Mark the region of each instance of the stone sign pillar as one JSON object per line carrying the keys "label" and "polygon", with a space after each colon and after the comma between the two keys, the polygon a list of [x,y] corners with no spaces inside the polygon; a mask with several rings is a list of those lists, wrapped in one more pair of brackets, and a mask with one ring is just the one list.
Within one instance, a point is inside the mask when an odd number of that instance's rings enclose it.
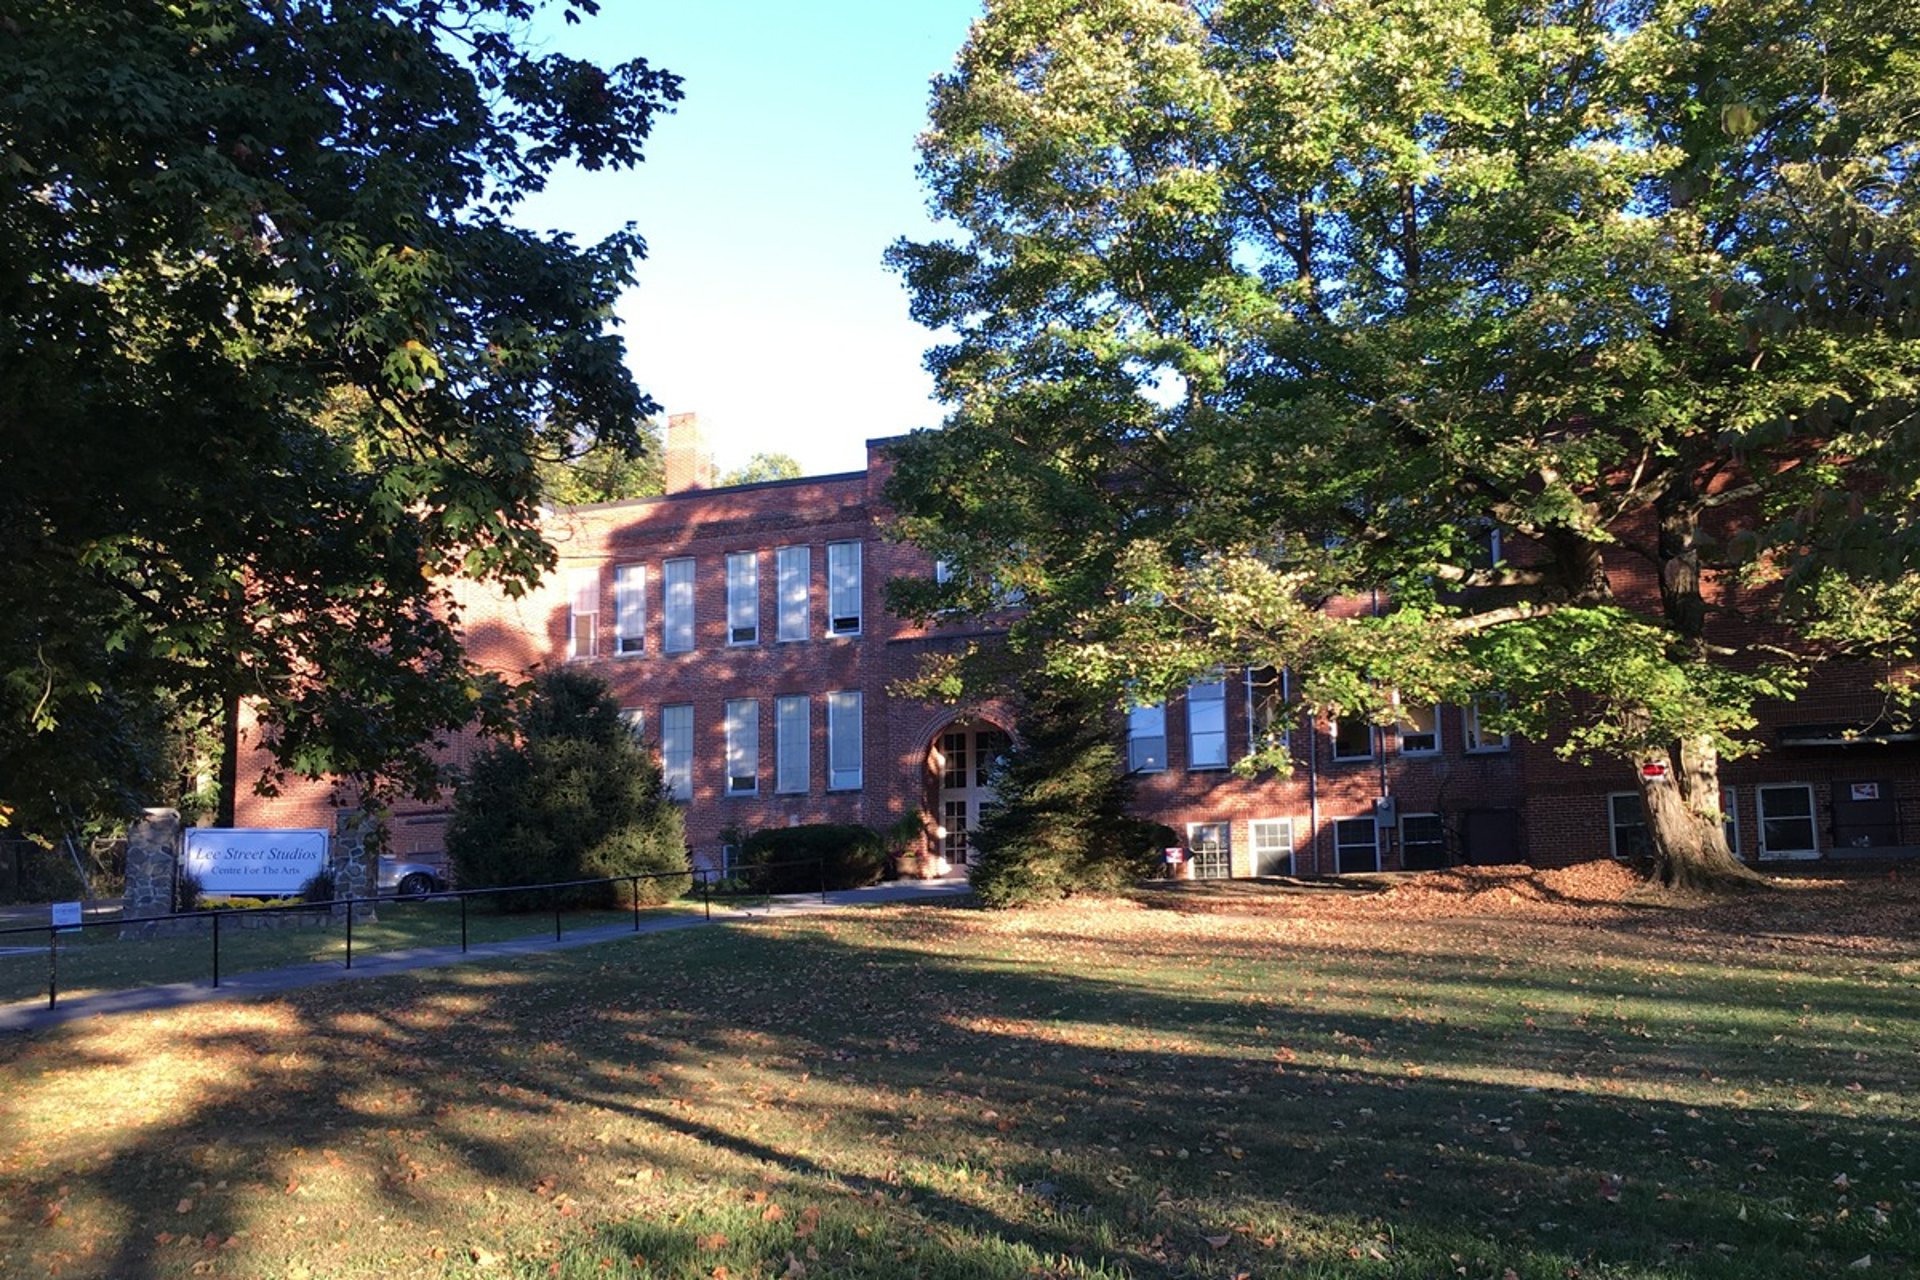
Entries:
{"label": "stone sign pillar", "polygon": [[126,860],[124,913],[128,918],[172,913],[175,871],[183,826],[178,811],[170,808],[149,808],[129,828]]}
{"label": "stone sign pillar", "polygon": [[335,917],[343,917],[346,909],[342,900],[354,898],[353,917],[355,922],[376,920],[375,899],[377,895],[377,850],[381,824],[378,816],[363,809],[342,809],[336,813],[336,831],[331,843],[329,867],[333,874],[336,898]]}

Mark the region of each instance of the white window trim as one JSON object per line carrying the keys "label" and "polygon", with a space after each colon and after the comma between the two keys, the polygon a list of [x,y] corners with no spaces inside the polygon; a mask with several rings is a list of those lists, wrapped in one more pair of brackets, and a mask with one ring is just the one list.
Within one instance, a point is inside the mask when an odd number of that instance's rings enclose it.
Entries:
{"label": "white window trim", "polygon": [[[776,548],[776,643],[804,642],[810,638],[811,575],[811,546],[799,544]],[[798,599],[789,599],[789,565],[797,561]]]}
{"label": "white window trim", "polygon": [[1353,822],[1364,822],[1372,833],[1370,846],[1372,851],[1372,867],[1363,870],[1379,871],[1380,867],[1380,842],[1378,825],[1372,814],[1334,820],[1331,824],[1331,832],[1333,848],[1333,864],[1336,874],[1344,874],[1342,867],[1340,830],[1343,824]]}
{"label": "white window trim", "polygon": [[1377,753],[1378,726],[1369,721],[1365,721],[1367,732],[1368,750],[1363,754],[1355,755],[1341,754],[1339,728],[1342,717],[1335,716],[1331,725],[1332,760],[1337,763],[1348,763],[1374,760]]}
{"label": "white window trim", "polygon": [[[1187,766],[1190,771],[1213,771],[1227,769],[1231,763],[1228,739],[1226,682],[1224,676],[1212,680],[1191,683],[1186,691],[1187,747]],[[1218,690],[1217,698],[1210,694],[1200,702],[1217,702],[1219,726],[1217,733],[1220,741],[1218,762],[1196,763],[1195,742],[1201,731],[1196,729],[1196,690]],[[1215,731],[1204,731],[1210,736]]]}
{"label": "white window trim", "polygon": [[[664,783],[670,798],[682,802],[691,801],[693,790],[693,766],[694,756],[693,743],[695,727],[692,703],[662,705],[660,719],[660,750]],[[672,748],[669,739],[669,712],[685,708],[686,742],[677,749]],[[674,760],[676,756],[685,760],[680,787],[674,785]]]}
{"label": "white window trim", "polygon": [[[782,695],[775,698],[776,748],[775,794],[807,794],[811,788],[810,754],[811,750],[811,697],[804,695]],[[797,704],[800,709],[799,740],[796,747],[783,733],[784,718],[781,710]],[[796,766],[798,775],[798,785],[793,785]]]}
{"label": "white window trim", "polygon": [[1396,754],[1416,758],[1436,756],[1442,754],[1444,747],[1444,734],[1442,724],[1441,704],[1411,704],[1430,708],[1433,714],[1433,746],[1429,748],[1408,748],[1405,744],[1407,723],[1397,720],[1394,726]]}
{"label": "white window trim", "polygon": [[1225,857],[1226,879],[1234,878],[1232,826],[1231,821],[1221,820],[1193,822],[1186,824],[1186,847],[1190,861],[1197,861],[1195,839],[1196,833],[1203,829],[1217,828],[1223,832],[1222,846]]}
{"label": "white window trim", "polygon": [[[1783,861],[1816,860],[1821,856],[1817,794],[1812,784],[1789,782],[1757,785],[1755,789],[1758,826],[1757,843],[1757,858],[1763,861]],[[1772,851],[1766,843],[1767,816],[1764,799],[1769,791],[1803,790],[1808,798],[1808,811],[1806,818],[1811,830],[1815,848]],[[1801,815],[1791,815],[1796,819]]]}
{"label": "white window trim", "polygon": [[[755,699],[733,699],[726,702],[724,712],[725,792],[727,796],[750,796],[759,794],[759,701]],[[751,765],[751,769],[735,772],[736,761],[743,765]],[[738,785],[741,778],[748,779],[748,786]]]}
{"label": "white window trim", "polygon": [[1618,832],[1620,824],[1615,821],[1614,812],[1614,803],[1616,799],[1630,799],[1642,809],[1642,820],[1639,825],[1646,826],[1647,822],[1642,798],[1637,791],[1617,791],[1607,793],[1605,799],[1605,814],[1609,843],[1609,856],[1616,861],[1624,861],[1628,855],[1619,848]]}
{"label": "white window trim", "polygon": [[[629,562],[616,565],[614,569],[615,609],[616,624],[614,654],[618,657],[642,656],[645,652],[647,571],[645,563]],[[629,640],[635,643],[628,648]]]}
{"label": "white window trim", "polygon": [[[567,572],[568,614],[567,655],[569,660],[585,660],[597,656],[597,643],[600,585],[600,573],[598,567],[591,569],[574,569]],[[593,607],[584,610],[579,608],[584,590],[589,593],[587,598]],[[590,623],[584,630],[584,644],[581,619],[591,619]]]}
{"label": "white window trim", "polygon": [[[690,557],[675,557],[662,562],[663,607],[662,612],[662,653],[692,652],[697,646],[697,575],[694,558]],[[675,612],[673,606],[674,577],[680,566],[685,566],[686,582],[685,623],[685,643],[675,644]]]}
{"label": "white window trim", "polygon": [[[757,645],[760,640],[759,558],[758,552],[731,552],[725,556],[727,632],[728,646],[745,647]],[[746,582],[736,581],[736,566],[744,566]],[[739,625],[746,618],[751,618],[751,626]],[[739,631],[751,631],[745,639],[739,636]]]}
{"label": "white window trim", "polygon": [[1264,828],[1277,829],[1285,833],[1284,849],[1291,865],[1290,870],[1298,872],[1297,861],[1299,852],[1296,843],[1294,819],[1288,817],[1252,819],[1248,820],[1248,840],[1251,873],[1259,876],[1263,850],[1259,832]]}
{"label": "white window trim", "polygon": [[[864,789],[864,696],[859,690],[840,690],[827,694],[828,716],[828,791],[851,791]],[[856,764],[849,770],[836,770],[834,760],[836,755],[835,746],[844,740],[843,735],[851,732]],[[846,699],[851,699],[851,727],[847,727],[848,712],[844,709]]]}
{"label": "white window trim", "polygon": [[[863,632],[864,605],[863,546],[859,541],[840,540],[827,543],[827,561],[828,577],[826,634],[831,637],[857,637]],[[836,614],[834,610],[835,600],[833,565],[835,547],[851,549],[851,586],[854,609],[851,613]],[[845,618],[852,618],[852,626],[843,626],[838,624]]]}
{"label": "white window trim", "polygon": [[1510,734],[1503,733],[1497,734],[1497,742],[1489,742],[1482,728],[1481,703],[1487,699],[1477,699],[1461,708],[1463,723],[1463,741],[1465,751],[1469,754],[1493,754],[1509,752],[1511,748]]}
{"label": "white window trim", "polygon": [[[1144,703],[1129,709],[1127,728],[1127,761],[1129,773],[1164,773],[1168,767],[1167,756],[1164,703]],[[1150,767],[1136,764],[1135,742],[1150,740],[1156,737],[1159,741],[1158,762]],[[1158,711],[1160,731],[1156,734],[1135,734],[1134,716],[1143,711]]]}

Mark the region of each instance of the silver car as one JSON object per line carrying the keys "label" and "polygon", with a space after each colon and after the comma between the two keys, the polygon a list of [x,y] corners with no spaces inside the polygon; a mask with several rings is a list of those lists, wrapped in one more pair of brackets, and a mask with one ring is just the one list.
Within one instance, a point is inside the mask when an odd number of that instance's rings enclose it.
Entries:
{"label": "silver car", "polygon": [[378,859],[377,891],[404,897],[415,897],[443,891],[449,886],[443,864],[421,860],[419,854],[404,858],[383,856]]}

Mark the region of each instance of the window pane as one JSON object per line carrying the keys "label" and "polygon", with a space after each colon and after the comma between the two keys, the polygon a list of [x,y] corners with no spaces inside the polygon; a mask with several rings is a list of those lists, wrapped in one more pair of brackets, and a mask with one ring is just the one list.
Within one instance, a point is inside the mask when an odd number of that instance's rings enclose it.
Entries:
{"label": "window pane", "polygon": [[1196,878],[1227,878],[1231,873],[1230,828],[1228,823],[1204,823],[1190,825],[1188,835],[1189,850]]}
{"label": "window pane", "polygon": [[1188,768],[1224,767],[1227,763],[1225,680],[1217,680],[1190,685],[1187,695],[1189,745]]}
{"label": "window pane", "polygon": [[862,694],[858,691],[832,692],[828,696],[829,789],[856,789],[862,787]]}
{"label": "window pane", "polygon": [[1157,703],[1133,708],[1128,715],[1129,770],[1137,772],[1163,771],[1166,767],[1164,705]]}
{"label": "window pane", "polygon": [[1440,743],[1438,710],[1436,706],[1402,706],[1397,727],[1401,754],[1430,754],[1438,751]]}
{"label": "window pane", "polygon": [[828,543],[829,609],[828,634],[840,635],[857,633],[861,627],[861,545],[855,542]]}
{"label": "window pane", "polygon": [[965,789],[968,785],[968,735],[963,731],[944,733],[941,739],[941,752],[943,759],[941,785],[943,789]]}
{"label": "window pane", "polygon": [[806,793],[810,787],[810,715],[810,699],[804,695],[779,697],[776,703],[776,791],[782,793]]}
{"label": "window pane", "polygon": [[1334,722],[1334,758],[1339,759],[1358,759],[1372,757],[1373,726],[1368,720],[1351,717],[1343,717]]}
{"label": "window pane", "polygon": [[778,588],[779,596],[777,638],[782,641],[805,640],[809,633],[809,600],[811,567],[810,548],[805,546],[788,546],[778,550]]}
{"label": "window pane", "polygon": [[1262,819],[1249,822],[1249,830],[1255,875],[1292,875],[1293,827],[1291,819]]}
{"label": "window pane", "polygon": [[729,644],[752,644],[758,641],[759,596],[758,587],[758,558],[756,553],[732,553],[726,557],[729,630]]}
{"label": "window pane", "polygon": [[1378,864],[1376,824],[1372,818],[1336,820],[1335,832],[1336,870],[1341,873],[1378,870]]}
{"label": "window pane", "polygon": [[1609,797],[1610,852],[1614,858],[1641,860],[1651,856],[1652,848],[1641,797],[1636,793],[1618,793]]}
{"label": "window pane", "polygon": [[1818,851],[1818,836],[1813,811],[1812,789],[1804,785],[1758,787],[1757,796],[1760,818],[1761,845],[1760,852],[1763,856],[1790,854],[1812,854]]}
{"label": "window pane", "polygon": [[645,714],[643,709],[637,708],[622,708],[621,717],[629,731],[636,740],[643,740],[645,735]]}
{"label": "window pane", "polygon": [[663,626],[663,649],[667,652],[686,652],[694,648],[694,561],[690,559],[675,559],[663,562],[664,613]]}
{"label": "window pane", "polygon": [[664,706],[661,711],[661,754],[664,779],[669,796],[677,800],[690,800],[692,795],[691,772],[692,768],[693,708],[689,705]]}
{"label": "window pane", "polygon": [[1469,751],[1501,751],[1509,749],[1508,734],[1488,730],[1483,723],[1485,716],[1489,710],[1497,711],[1499,704],[1495,699],[1483,699],[1467,705],[1463,710],[1465,726],[1465,748]]}
{"label": "window pane", "polygon": [[617,652],[621,654],[644,652],[646,571],[644,565],[627,564],[618,566],[615,571],[616,617]]}
{"label": "window pane", "polygon": [[597,634],[597,618],[600,586],[598,569],[577,569],[568,572],[569,605],[568,656],[577,658],[594,656],[596,651]]}
{"label": "window pane", "polygon": [[727,772],[727,788],[730,794],[749,794],[757,791],[758,741],[758,702],[754,700],[733,700],[726,704],[725,725]]}

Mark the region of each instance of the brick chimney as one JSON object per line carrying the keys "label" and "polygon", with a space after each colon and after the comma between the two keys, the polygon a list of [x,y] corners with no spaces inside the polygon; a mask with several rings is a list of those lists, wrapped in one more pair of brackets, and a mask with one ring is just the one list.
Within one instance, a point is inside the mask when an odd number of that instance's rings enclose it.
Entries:
{"label": "brick chimney", "polygon": [[714,481],[714,468],[712,456],[696,412],[669,414],[665,443],[664,472],[664,491],[668,494],[711,488]]}

